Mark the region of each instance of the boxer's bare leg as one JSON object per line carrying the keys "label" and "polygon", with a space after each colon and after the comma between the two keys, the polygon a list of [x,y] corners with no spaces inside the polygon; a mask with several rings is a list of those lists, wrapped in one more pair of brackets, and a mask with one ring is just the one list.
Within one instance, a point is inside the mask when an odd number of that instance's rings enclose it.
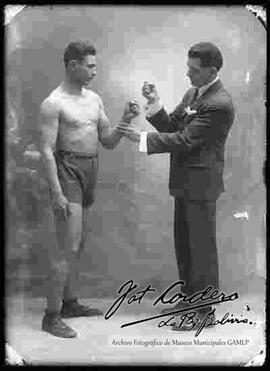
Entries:
{"label": "boxer's bare leg", "polygon": [[87,243],[89,243],[89,235],[90,221],[89,217],[90,213],[90,208],[79,208],[78,205],[72,210],[75,210],[72,217],[75,218],[77,216],[76,222],[72,223],[72,218],[70,220],[71,224],[70,229],[72,233],[71,237],[73,242],[70,247],[70,252],[68,261],[69,263],[69,273],[65,284],[63,300],[64,302],[61,309],[61,314],[63,318],[79,317],[84,316],[95,316],[104,314],[99,309],[90,307],[80,304],[77,300],[77,288],[79,272],[79,265],[82,257],[82,253]]}
{"label": "boxer's bare leg", "polygon": [[85,249],[88,240],[90,225],[89,218],[90,212],[90,208],[83,208],[79,205],[73,203],[72,206],[73,213],[68,222],[68,229],[70,237],[70,242],[68,250],[68,268],[69,266],[67,277],[64,288],[63,295],[64,300],[72,299],[77,297],[78,284],[79,274],[79,266],[81,259],[82,253]]}
{"label": "boxer's bare leg", "polygon": [[82,254],[85,250],[86,246],[91,242],[89,240],[90,236],[89,236],[91,229],[91,220],[90,216],[91,210],[91,206],[87,207],[81,208],[81,206],[73,203],[72,206],[73,214],[69,221],[70,240],[72,241],[70,248],[69,263],[69,273],[65,284],[63,297],[65,300],[75,298],[78,287],[77,287],[79,275],[79,266]]}
{"label": "boxer's bare leg", "polygon": [[67,252],[69,269],[67,277],[64,288],[63,297],[64,301],[70,299],[77,297],[79,266],[79,258],[81,242],[82,230],[82,208],[80,204],[74,203],[70,203],[70,208],[72,212],[67,221],[67,233],[68,239],[67,248]]}
{"label": "boxer's bare leg", "polygon": [[49,272],[48,277],[46,284],[47,293],[46,298],[47,296],[47,311],[54,313],[60,313],[62,303],[61,299],[63,294],[63,288],[68,272],[68,265],[67,261],[64,257],[63,259],[58,259],[58,261],[50,262]]}
{"label": "boxer's bare leg", "polygon": [[50,249],[50,253],[49,260],[50,260],[49,269],[47,293],[47,307],[42,322],[42,329],[58,337],[71,338],[78,336],[75,331],[61,320],[61,313],[63,306],[62,301],[63,297],[69,299],[75,297],[76,293],[77,275],[78,269],[77,267],[79,246],[81,242],[82,218],[82,212],[80,204],[70,203],[71,214],[66,219],[59,209],[54,211],[55,218],[56,236],[57,244]]}
{"label": "boxer's bare leg", "polygon": [[82,210],[82,237],[80,253],[82,255],[83,252],[87,249],[87,245],[90,245],[91,243],[91,221],[92,207],[90,206],[88,207],[84,207]]}
{"label": "boxer's bare leg", "polygon": [[68,299],[76,297],[76,293],[78,270],[78,253],[81,241],[82,221],[82,209],[80,205],[75,203],[70,203],[70,208],[72,213],[66,220],[60,212],[55,212],[55,222],[57,241],[56,254],[51,254],[50,261],[50,267],[48,284],[47,309],[51,311],[59,312],[61,308],[62,298]]}

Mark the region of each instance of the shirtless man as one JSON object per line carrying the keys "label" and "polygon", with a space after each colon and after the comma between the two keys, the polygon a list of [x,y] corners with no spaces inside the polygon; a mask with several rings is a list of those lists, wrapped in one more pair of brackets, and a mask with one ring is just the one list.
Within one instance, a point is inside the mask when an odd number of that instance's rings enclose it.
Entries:
{"label": "shirtless man", "polygon": [[58,337],[72,338],[77,336],[76,332],[64,322],[61,318],[102,315],[100,310],[79,304],[76,295],[76,286],[78,278],[79,262],[82,250],[85,246],[86,234],[89,223],[89,211],[94,199],[94,191],[98,167],[98,142],[108,149],[113,149],[123,136],[121,132],[139,112],[139,107],[136,103],[131,101],[126,103],[123,115],[118,125],[112,128],[104,110],[101,98],[94,92],[85,88],[96,75],[96,50],[90,43],[78,41],[69,43],[64,53],[65,75],[64,81],[42,102],[40,110],[40,136],[39,147],[44,168],[49,184],[51,200],[54,213],[57,239],[57,245],[49,249],[49,270],[47,290],[47,306],[42,322],[42,329]]}

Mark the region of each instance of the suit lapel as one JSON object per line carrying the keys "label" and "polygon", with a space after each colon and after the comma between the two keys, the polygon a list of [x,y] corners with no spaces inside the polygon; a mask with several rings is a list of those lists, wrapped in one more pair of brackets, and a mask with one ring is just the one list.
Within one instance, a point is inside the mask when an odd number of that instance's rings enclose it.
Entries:
{"label": "suit lapel", "polygon": [[[191,111],[192,110],[198,110],[202,102],[207,101],[211,95],[216,93],[219,89],[223,87],[223,86],[220,80],[219,80],[216,82],[207,89],[200,97],[195,100],[194,100],[196,93],[196,88],[195,88],[191,91],[190,96],[185,107],[185,108],[189,107]],[[185,112],[183,116],[183,121],[184,125],[187,125],[191,120],[193,116],[190,116]]]}
{"label": "suit lapel", "polygon": [[219,80],[212,85],[198,98],[191,104],[190,108],[195,110],[199,107],[202,102],[208,99],[211,95],[216,93],[219,89],[223,87],[222,82]]}
{"label": "suit lapel", "polygon": [[198,90],[196,89],[198,88],[193,88],[193,89],[187,102],[189,107],[190,107],[195,103]]}

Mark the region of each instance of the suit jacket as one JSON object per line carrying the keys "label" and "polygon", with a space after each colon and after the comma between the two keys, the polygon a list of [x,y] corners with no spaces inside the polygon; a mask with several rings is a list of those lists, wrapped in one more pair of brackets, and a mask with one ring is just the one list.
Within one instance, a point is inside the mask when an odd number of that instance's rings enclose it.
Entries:
{"label": "suit jacket", "polygon": [[[223,174],[225,142],[234,119],[234,109],[231,97],[222,84],[220,79],[207,89],[198,99],[193,102],[196,89],[192,88],[187,91],[181,102],[171,114],[167,114],[164,108],[152,116],[146,118],[159,132],[152,132],[147,134],[147,150],[148,154],[160,153],[171,153],[169,187],[171,195],[178,196],[182,196],[192,200],[215,200],[224,190]],[[188,114],[186,110],[189,105],[191,112]]]}

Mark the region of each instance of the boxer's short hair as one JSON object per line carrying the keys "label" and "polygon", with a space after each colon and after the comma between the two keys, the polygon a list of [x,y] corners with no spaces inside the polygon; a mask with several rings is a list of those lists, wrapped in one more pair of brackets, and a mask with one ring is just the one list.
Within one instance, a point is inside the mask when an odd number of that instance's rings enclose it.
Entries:
{"label": "boxer's short hair", "polygon": [[95,56],[96,54],[96,50],[94,46],[88,41],[73,41],[68,44],[64,52],[63,60],[64,60],[65,67],[67,67],[69,61],[72,60],[76,60],[80,62],[81,62],[86,55],[91,55]]}
{"label": "boxer's short hair", "polygon": [[194,45],[189,49],[188,53],[188,57],[191,58],[199,58],[201,61],[201,66],[204,67],[214,67],[219,71],[221,68],[223,64],[223,58],[221,52],[217,46],[210,42],[201,42]]}

